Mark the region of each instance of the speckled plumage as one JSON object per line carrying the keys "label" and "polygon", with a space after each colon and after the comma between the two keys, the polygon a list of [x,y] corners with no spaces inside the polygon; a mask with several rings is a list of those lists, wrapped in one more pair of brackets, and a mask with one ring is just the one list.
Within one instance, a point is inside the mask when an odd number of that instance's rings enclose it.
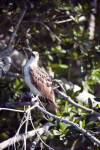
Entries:
{"label": "speckled plumage", "polygon": [[48,73],[44,70],[44,68],[38,66],[39,55],[38,52],[33,52],[35,56],[36,57],[31,56],[31,58],[27,63],[24,68],[24,78],[25,82],[30,89],[30,93],[35,95],[36,97],[37,95],[44,98],[50,105],[53,109],[57,109],[59,112],[59,107],[58,109],[57,105],[55,101],[55,98],[53,90],[53,85],[52,80]]}

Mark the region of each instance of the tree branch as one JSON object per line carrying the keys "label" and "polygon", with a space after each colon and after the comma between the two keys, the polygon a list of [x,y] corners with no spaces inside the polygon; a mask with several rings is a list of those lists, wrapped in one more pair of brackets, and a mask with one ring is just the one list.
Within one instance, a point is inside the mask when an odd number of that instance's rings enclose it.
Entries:
{"label": "tree branch", "polygon": [[89,27],[89,39],[92,40],[94,39],[95,28],[96,22],[96,17],[95,17],[97,10],[97,0],[92,0],[90,3],[91,7],[92,7],[90,16]]}
{"label": "tree branch", "polygon": [[3,74],[11,77],[22,78],[23,78],[23,76],[17,73],[15,73],[8,71],[10,72],[3,72]]}
{"label": "tree branch", "polygon": [[[88,99],[91,99],[92,105],[94,107],[96,107],[97,104],[100,104],[100,102],[98,102],[93,99],[97,98],[92,94],[86,91],[86,90],[82,90],[84,91],[80,92],[78,96],[76,96],[76,99],[82,101],[83,103],[88,105]],[[80,88],[79,86],[67,81],[65,78],[61,78],[61,80],[54,79],[53,81],[58,83],[61,87],[63,90],[67,92],[67,90],[72,89],[73,89],[74,93],[81,90],[81,86]]]}
{"label": "tree branch", "polygon": [[19,110],[7,108],[0,108],[0,111],[4,110],[8,111],[19,112],[24,113],[24,111],[23,110]]}
{"label": "tree branch", "polygon": [[91,134],[82,128],[78,126],[80,125],[74,123],[70,121],[65,118],[56,116],[57,115],[52,114],[49,112],[45,110],[41,107],[40,106],[36,106],[39,110],[47,115],[52,118],[65,123],[68,124],[69,124],[74,127],[79,131],[81,132],[91,140],[95,142],[96,144],[100,146],[100,141],[95,137]]}
{"label": "tree branch", "polygon": [[44,26],[50,33],[54,35],[56,39],[60,42],[61,45],[62,43],[62,42],[60,38],[48,27],[45,23],[41,22],[40,22],[43,26],[44,24]]}
{"label": "tree branch", "polygon": [[52,22],[55,24],[61,24],[72,21],[72,19],[66,19],[64,20]]}
{"label": "tree branch", "polygon": [[[46,114],[47,116],[52,117],[52,118],[60,121],[71,125],[77,129],[77,130],[81,132],[85,135],[91,140],[95,142],[96,144],[100,145],[100,141],[95,137],[91,134],[82,128],[79,127],[79,125],[70,121],[65,118],[56,116],[57,115],[52,114],[49,112],[45,110],[36,103],[35,102],[33,103],[34,102],[29,103],[34,105],[33,106],[27,109],[26,112],[27,112],[35,108],[35,107],[38,108],[41,112]],[[17,138],[20,140],[21,137]],[[22,137],[23,140],[23,135],[21,135]],[[28,102],[27,104],[29,104]],[[27,138],[29,138],[28,136]]]}
{"label": "tree branch", "polygon": [[12,33],[9,41],[7,47],[4,51],[0,52],[1,57],[2,56],[12,52],[15,48],[12,48],[11,45],[15,37],[20,24],[25,14],[27,9],[26,4],[25,4],[22,11],[20,13],[19,17],[18,17],[16,25],[15,24],[14,29],[13,33]]}
{"label": "tree branch", "polygon": [[81,109],[92,114],[97,115],[95,116],[100,116],[100,113],[97,112],[92,109],[87,108],[76,103],[68,96],[57,89],[55,89],[55,92],[61,96],[65,99],[71,104],[76,107]]}
{"label": "tree branch", "polygon": [[25,105],[32,105],[32,102],[7,102],[3,103],[0,103],[0,107],[12,108],[19,107],[19,106],[22,107]]}
{"label": "tree branch", "polygon": [[27,134],[20,134],[13,137],[7,140],[2,142],[1,144],[0,142],[0,150],[6,149],[5,148],[10,146],[16,143],[17,142],[21,141],[22,140],[30,138],[36,135],[36,133],[40,133],[38,134],[41,135],[47,132],[52,125],[53,124],[49,122],[45,124],[45,125],[38,129],[27,132]]}
{"label": "tree branch", "polygon": [[[85,111],[95,115],[98,116],[99,116],[98,119],[100,119],[100,114],[100,113],[97,112],[92,109],[87,108],[78,104],[75,102],[68,96],[57,89],[54,90],[54,91],[61,96],[71,104],[76,107],[81,109]],[[8,102],[6,103],[0,103],[0,107],[14,107],[28,105],[32,105],[32,103],[30,102],[11,102],[13,103]]]}
{"label": "tree branch", "polygon": [[19,17],[18,17],[16,25],[14,27],[14,31],[11,36],[7,46],[8,48],[12,45],[11,44],[13,41],[15,37],[20,24],[25,14],[27,9],[26,5],[25,3],[22,11],[21,10]]}

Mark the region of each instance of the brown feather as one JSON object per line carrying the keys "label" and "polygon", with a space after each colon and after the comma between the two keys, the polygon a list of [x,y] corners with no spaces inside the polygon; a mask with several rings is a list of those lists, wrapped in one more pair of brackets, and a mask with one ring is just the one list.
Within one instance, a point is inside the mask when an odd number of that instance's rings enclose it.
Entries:
{"label": "brown feather", "polygon": [[53,109],[57,109],[59,112],[60,110],[57,105],[55,101],[55,98],[53,90],[53,84],[52,80],[49,75],[44,69],[45,68],[40,68],[39,66],[37,67],[30,66],[29,68],[29,72],[31,79],[31,81],[34,85],[39,91],[42,95],[45,99],[46,97],[47,102],[49,103],[52,108]]}

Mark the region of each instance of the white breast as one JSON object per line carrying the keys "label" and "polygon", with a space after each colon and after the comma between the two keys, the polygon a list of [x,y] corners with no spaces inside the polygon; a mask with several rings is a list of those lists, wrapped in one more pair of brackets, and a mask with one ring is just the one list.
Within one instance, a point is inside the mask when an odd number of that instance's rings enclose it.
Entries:
{"label": "white breast", "polygon": [[25,82],[28,86],[30,88],[30,92],[37,96],[38,94],[38,96],[42,94],[37,90],[37,89],[31,82],[29,71],[29,67],[32,65],[31,62],[28,62],[24,68],[24,78]]}

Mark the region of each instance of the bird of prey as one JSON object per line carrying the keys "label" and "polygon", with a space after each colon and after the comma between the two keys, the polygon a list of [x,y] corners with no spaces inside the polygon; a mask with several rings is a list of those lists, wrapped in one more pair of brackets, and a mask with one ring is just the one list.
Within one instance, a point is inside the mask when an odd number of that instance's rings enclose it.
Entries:
{"label": "bird of prey", "polygon": [[50,104],[51,108],[56,110],[60,111],[60,110],[57,105],[55,101],[55,96],[53,90],[53,83],[51,78],[47,72],[46,72],[44,68],[39,66],[38,64],[39,58],[39,53],[35,51],[33,51],[32,53],[31,51],[31,56],[30,58],[24,67],[24,78],[25,82],[30,89],[30,94],[32,94],[41,98],[42,97],[45,101],[46,99],[46,102]]}

